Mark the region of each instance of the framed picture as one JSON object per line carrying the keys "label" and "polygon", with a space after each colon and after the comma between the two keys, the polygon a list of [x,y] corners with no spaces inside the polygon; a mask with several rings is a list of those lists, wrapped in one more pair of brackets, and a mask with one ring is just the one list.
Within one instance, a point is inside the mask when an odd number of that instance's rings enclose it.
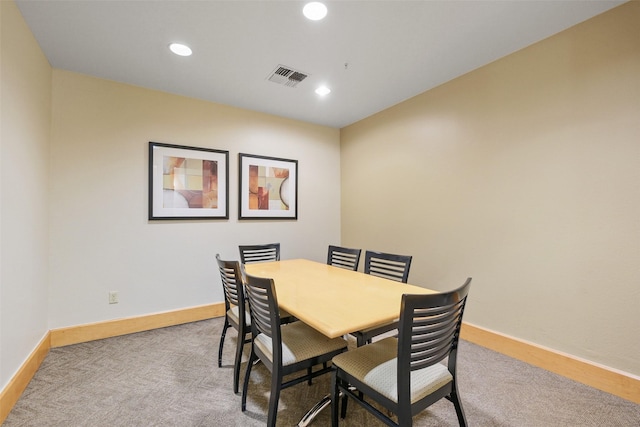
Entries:
{"label": "framed picture", "polygon": [[200,219],[228,219],[229,215],[228,200],[228,167],[229,151],[175,145],[149,142],[149,220]]}
{"label": "framed picture", "polygon": [[297,184],[298,160],[261,156],[239,153],[239,219],[297,219]]}

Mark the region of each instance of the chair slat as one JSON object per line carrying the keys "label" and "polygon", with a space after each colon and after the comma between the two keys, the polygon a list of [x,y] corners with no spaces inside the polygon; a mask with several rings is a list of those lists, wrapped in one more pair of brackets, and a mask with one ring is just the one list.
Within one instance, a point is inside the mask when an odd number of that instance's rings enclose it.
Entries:
{"label": "chair slat", "polygon": [[241,261],[244,264],[260,262],[276,261],[280,260],[280,243],[270,243],[272,244],[256,245],[239,245]]}
{"label": "chair slat", "polygon": [[407,283],[412,259],[412,256],[394,254],[370,251],[365,251],[365,273],[392,280]]}
{"label": "chair slat", "polygon": [[361,252],[361,249],[356,249],[337,246],[329,245],[328,249],[327,264],[355,271],[357,271]]}

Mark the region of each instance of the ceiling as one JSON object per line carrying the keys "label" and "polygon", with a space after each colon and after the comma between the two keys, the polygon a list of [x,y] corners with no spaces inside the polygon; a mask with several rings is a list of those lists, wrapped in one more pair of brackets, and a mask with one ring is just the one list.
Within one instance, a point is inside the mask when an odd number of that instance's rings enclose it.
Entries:
{"label": "ceiling", "polygon": [[[19,8],[52,67],[81,73],[106,79],[336,128],[341,128],[554,34],[625,2],[612,0],[410,1],[359,1],[353,0],[325,1],[329,15],[322,21],[308,21],[302,14],[303,1],[200,0],[110,1],[97,0],[63,1],[15,0]],[[309,75],[294,88],[271,82],[268,77],[280,64]],[[191,57],[173,55],[167,47],[172,42],[186,43],[194,50]],[[322,83],[333,91],[321,98],[314,91]]]}

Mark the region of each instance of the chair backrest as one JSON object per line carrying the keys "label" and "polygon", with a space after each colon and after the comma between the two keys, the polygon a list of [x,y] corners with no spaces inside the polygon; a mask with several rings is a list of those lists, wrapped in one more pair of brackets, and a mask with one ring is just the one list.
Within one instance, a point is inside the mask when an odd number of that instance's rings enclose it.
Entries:
{"label": "chair backrest", "polygon": [[355,249],[330,245],[328,247],[327,264],[355,271],[357,271],[361,253],[361,249]]}
{"label": "chair backrest", "polygon": [[254,245],[239,245],[239,250],[242,264],[259,262],[276,261],[280,261],[280,243],[270,243],[272,244]]}
{"label": "chair backrest", "polygon": [[[220,255],[216,253],[216,259],[219,269],[225,297],[225,311],[229,311],[231,304],[240,307],[245,307],[245,301],[244,290],[241,266],[238,261],[229,261],[221,260]],[[240,323],[245,322],[244,314],[246,310],[242,309],[238,309],[239,313]]]}
{"label": "chair backrest", "polygon": [[365,251],[365,262],[364,273],[397,281],[407,283],[408,279],[412,256],[401,255],[369,251]]}
{"label": "chair backrest", "polygon": [[246,281],[245,286],[247,299],[249,304],[250,314],[252,319],[251,328],[254,337],[261,333],[268,337],[272,338],[274,345],[274,350],[281,346],[280,327],[280,317],[278,307],[277,297],[273,280],[269,278],[258,277],[246,274]]}
{"label": "chair backrest", "polygon": [[410,391],[411,371],[428,367],[435,364],[448,357],[448,369],[455,378],[456,360],[460,329],[464,310],[471,281],[469,277],[462,286],[450,292],[433,294],[405,294],[402,298],[398,334],[398,392],[399,400],[403,395],[410,398]]}

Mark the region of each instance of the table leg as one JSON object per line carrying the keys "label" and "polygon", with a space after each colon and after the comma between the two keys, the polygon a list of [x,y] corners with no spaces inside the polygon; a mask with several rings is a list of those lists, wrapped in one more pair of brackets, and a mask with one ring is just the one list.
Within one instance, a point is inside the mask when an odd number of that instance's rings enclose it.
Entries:
{"label": "table leg", "polygon": [[307,427],[315,418],[321,411],[331,404],[331,395],[326,395],[304,415],[297,425],[299,427]]}
{"label": "table leg", "polygon": [[[297,427],[307,427],[315,418],[321,411],[331,404],[331,395],[326,395],[304,415],[297,425]],[[356,389],[355,387],[350,385],[349,388],[350,391],[355,391]],[[344,395],[341,390],[339,393],[339,399]]]}

